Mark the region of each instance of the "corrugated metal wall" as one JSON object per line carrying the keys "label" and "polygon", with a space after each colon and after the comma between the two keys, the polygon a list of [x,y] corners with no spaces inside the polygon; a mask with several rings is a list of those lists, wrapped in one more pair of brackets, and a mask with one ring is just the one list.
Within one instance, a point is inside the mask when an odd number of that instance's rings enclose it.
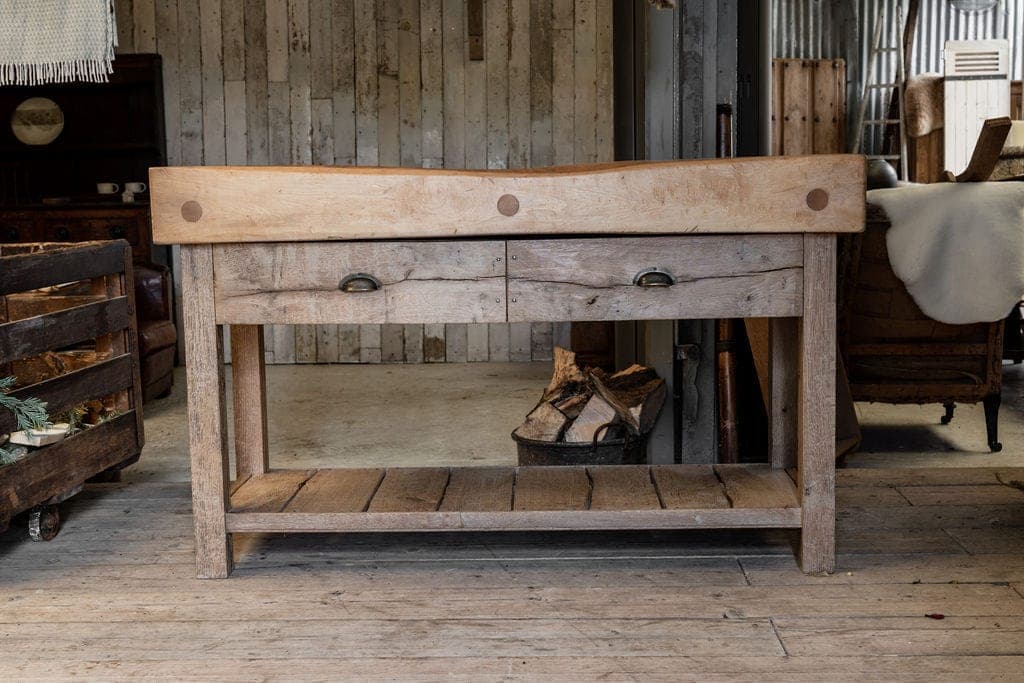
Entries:
{"label": "corrugated metal wall", "polygon": [[[903,33],[896,23],[896,8],[901,3],[895,0],[776,0],[773,4],[773,56],[808,59],[841,58],[847,60],[848,88],[848,139],[852,142],[855,137],[855,125],[876,17],[886,17],[883,44],[895,45]],[[1005,38],[1010,41],[1011,59],[1011,79],[1024,80],[1024,0],[1002,0],[991,12],[968,14],[957,11],[948,0],[922,0],[918,27],[912,59],[912,73],[942,72],[942,48],[947,40]],[[895,56],[883,54],[879,60],[878,72],[889,80],[895,71]],[[880,118],[885,105],[880,94],[869,106],[870,118]],[[869,148],[876,151],[880,143],[880,134],[868,140]]]}

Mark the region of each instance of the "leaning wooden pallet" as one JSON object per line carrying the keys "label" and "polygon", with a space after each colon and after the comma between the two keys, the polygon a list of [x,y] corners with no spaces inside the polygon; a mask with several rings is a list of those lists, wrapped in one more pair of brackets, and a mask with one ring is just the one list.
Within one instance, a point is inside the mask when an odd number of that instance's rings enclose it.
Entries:
{"label": "leaning wooden pallet", "polygon": [[[828,572],[834,568],[836,234],[862,231],[864,223],[864,164],[861,156],[823,156],[613,164],[515,172],[356,168],[163,168],[150,171],[155,240],[181,244],[189,402],[191,465],[198,576],[226,577],[232,569],[232,532],[706,528],[773,527],[801,529],[800,559],[805,572]],[[260,338],[263,324],[532,322],[773,317],[772,467],[692,468],[686,466],[482,469],[270,470],[266,451],[265,384]],[[246,359],[234,379],[236,432],[248,435],[236,444],[237,481],[229,482],[221,329],[231,324],[233,360]],[[795,483],[783,470],[797,466]]]}
{"label": "leaning wooden pallet", "polygon": [[[131,247],[123,240],[75,244],[36,244],[0,245],[0,376],[13,376],[18,384],[7,396],[17,399],[35,398],[46,403],[48,415],[75,414],[80,422],[76,431],[54,443],[21,453],[22,457],[0,464],[0,530],[7,528],[12,517],[29,510],[29,531],[36,540],[50,540],[59,530],[60,519],[56,504],[78,491],[87,479],[115,471],[137,460],[144,442],[141,391],[135,323]],[[15,415],[0,410],[0,434],[15,431]],[[95,425],[83,413],[93,412]]]}

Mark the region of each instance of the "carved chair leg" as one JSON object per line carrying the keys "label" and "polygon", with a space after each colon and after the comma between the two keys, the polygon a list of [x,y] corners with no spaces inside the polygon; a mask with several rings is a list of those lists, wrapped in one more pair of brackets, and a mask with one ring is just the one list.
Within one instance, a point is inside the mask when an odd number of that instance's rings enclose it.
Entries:
{"label": "carved chair leg", "polygon": [[954,416],[955,407],[955,403],[951,402],[948,402],[943,404],[945,411],[944,415],[940,419],[941,424],[946,425],[950,424]]}
{"label": "carved chair leg", "polygon": [[1001,394],[995,394],[986,397],[983,401],[986,423],[988,444],[991,452],[996,453],[1002,451],[1002,445],[998,440],[998,414],[1001,403]]}

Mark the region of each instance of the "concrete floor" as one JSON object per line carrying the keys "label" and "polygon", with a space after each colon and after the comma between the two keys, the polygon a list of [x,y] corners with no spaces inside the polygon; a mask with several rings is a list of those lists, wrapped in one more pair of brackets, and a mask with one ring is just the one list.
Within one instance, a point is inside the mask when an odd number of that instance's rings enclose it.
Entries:
{"label": "concrete floor", "polygon": [[[353,466],[507,465],[515,463],[515,446],[509,435],[536,401],[550,374],[548,363],[475,363],[432,365],[400,365],[268,366],[269,423],[272,463],[276,467]],[[942,406],[857,405],[864,438],[861,451],[847,459],[848,467],[1014,467],[1024,465],[1024,366],[1005,366],[1004,401],[999,428],[1004,452],[992,455],[987,449],[981,404],[958,406],[955,420],[948,426],[939,425]],[[125,481],[188,481],[188,466],[184,376],[180,370],[171,398],[146,405],[146,448],[139,463],[125,471]]]}

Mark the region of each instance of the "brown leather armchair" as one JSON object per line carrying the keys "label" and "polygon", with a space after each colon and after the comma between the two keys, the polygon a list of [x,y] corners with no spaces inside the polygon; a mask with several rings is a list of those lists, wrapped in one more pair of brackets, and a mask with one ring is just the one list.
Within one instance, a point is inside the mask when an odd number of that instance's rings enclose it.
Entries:
{"label": "brown leather armchair", "polygon": [[138,337],[143,395],[145,401],[168,396],[173,384],[173,372],[176,354],[177,332],[172,320],[172,303],[170,270],[164,266],[150,263],[136,263],[134,269],[135,291],[138,328]]}

